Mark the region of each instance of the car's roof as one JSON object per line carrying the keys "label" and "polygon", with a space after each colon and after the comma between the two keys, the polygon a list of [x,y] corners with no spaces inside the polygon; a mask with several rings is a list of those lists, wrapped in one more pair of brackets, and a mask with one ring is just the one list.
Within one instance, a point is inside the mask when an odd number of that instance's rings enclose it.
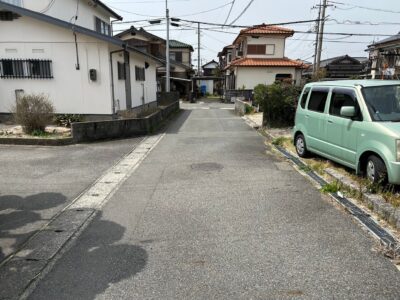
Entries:
{"label": "car's roof", "polygon": [[317,86],[332,86],[351,87],[359,86],[366,87],[378,86],[393,85],[400,85],[400,80],[374,80],[370,79],[372,80],[348,80],[328,81],[324,81],[309,83],[307,85],[308,87]]}

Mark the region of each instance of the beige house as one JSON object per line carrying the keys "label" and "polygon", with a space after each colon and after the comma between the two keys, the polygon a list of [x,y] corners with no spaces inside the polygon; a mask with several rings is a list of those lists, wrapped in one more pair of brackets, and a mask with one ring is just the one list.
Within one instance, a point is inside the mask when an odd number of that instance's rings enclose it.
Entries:
{"label": "beige house", "polygon": [[225,90],[239,90],[237,89],[252,90],[257,84],[265,84],[269,85],[278,80],[291,80],[294,84],[299,85],[301,81],[301,71],[303,67],[302,62],[285,57],[285,40],[294,34],[293,30],[281,27],[273,26],[268,26],[263,24],[242,30],[236,38],[231,46],[227,46],[219,54],[221,66],[225,69]]}
{"label": "beige house", "polygon": [[400,31],[398,34],[382,40],[368,46],[369,57],[370,61],[371,73],[371,77],[374,79],[400,79]]}
{"label": "beige house", "polygon": [[[189,94],[191,87],[191,77],[193,72],[191,63],[193,48],[192,46],[176,40],[170,40],[170,63],[171,89],[174,90],[179,91],[182,96]],[[124,41],[129,45],[159,58],[165,62],[166,46],[166,40],[148,32],[142,28],[138,29],[133,26],[128,29],[116,35],[116,36]],[[160,65],[157,69],[158,90],[160,91],[164,89],[164,85],[166,73],[165,65]]]}

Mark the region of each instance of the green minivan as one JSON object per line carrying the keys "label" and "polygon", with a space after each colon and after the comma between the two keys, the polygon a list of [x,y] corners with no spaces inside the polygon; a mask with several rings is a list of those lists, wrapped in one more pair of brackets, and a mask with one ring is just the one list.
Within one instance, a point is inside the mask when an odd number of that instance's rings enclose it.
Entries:
{"label": "green minivan", "polygon": [[370,181],[377,183],[385,183],[400,184],[400,81],[368,80],[341,80],[310,83],[306,84],[299,99],[295,120],[294,135],[294,144],[299,157],[305,157],[311,152],[319,155],[356,170],[357,174],[365,174]]}

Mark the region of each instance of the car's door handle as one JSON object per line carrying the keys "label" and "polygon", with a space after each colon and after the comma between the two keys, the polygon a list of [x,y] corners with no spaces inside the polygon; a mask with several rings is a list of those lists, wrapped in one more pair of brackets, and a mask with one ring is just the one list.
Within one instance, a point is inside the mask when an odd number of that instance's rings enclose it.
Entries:
{"label": "car's door handle", "polygon": [[309,115],[305,115],[305,118],[309,118]]}
{"label": "car's door handle", "polygon": [[333,121],[329,120],[328,119],[328,123],[334,124],[333,123]]}

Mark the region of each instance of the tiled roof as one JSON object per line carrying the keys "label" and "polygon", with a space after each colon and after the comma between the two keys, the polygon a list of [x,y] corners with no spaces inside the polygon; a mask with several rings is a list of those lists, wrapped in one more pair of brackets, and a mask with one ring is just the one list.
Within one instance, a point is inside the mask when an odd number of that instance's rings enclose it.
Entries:
{"label": "tiled roof", "polygon": [[170,40],[169,44],[171,48],[188,48],[192,50],[193,50],[193,47],[191,45],[175,40]]}
{"label": "tiled roof", "polygon": [[268,34],[293,35],[294,31],[291,29],[275,26],[270,26],[263,24],[244,29],[240,31],[240,34]]}
{"label": "tiled roof", "polygon": [[293,67],[300,68],[305,67],[303,63],[299,61],[293,60],[286,58],[278,59],[274,59],[252,58],[241,58],[230,62],[232,63],[228,66],[245,67]]}

